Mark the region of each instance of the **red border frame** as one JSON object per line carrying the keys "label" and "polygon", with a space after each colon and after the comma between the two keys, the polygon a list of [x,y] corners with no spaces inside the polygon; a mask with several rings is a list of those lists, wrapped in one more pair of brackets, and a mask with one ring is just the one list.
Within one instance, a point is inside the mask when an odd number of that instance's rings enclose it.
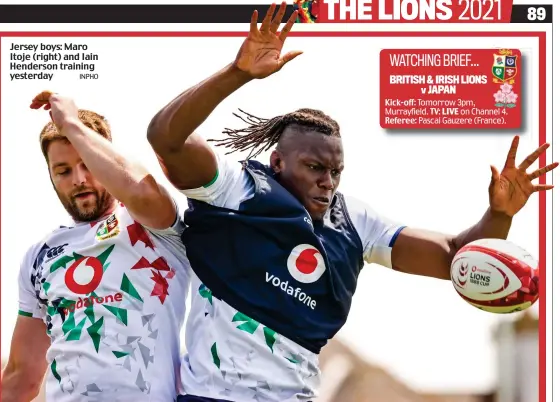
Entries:
{"label": "red border frame", "polygon": [[[546,96],[547,92],[546,81],[546,32],[499,32],[495,31],[463,32],[434,31],[426,32],[358,32],[354,31],[330,32],[313,31],[311,32],[292,32],[289,36],[298,37],[406,37],[412,36],[420,37],[537,37],[539,41],[539,111],[538,115],[539,127],[539,143],[546,143]],[[539,309],[539,402],[546,402],[546,197],[545,192],[539,192],[539,266],[545,268],[540,270]],[[206,32],[202,31],[180,32],[160,32],[138,31],[117,32],[113,31],[101,32],[65,32],[61,31],[53,32],[0,32],[0,39],[4,37],[245,37],[247,33],[243,31]],[[546,157],[543,153],[539,159],[539,168],[543,168],[546,164]],[[539,178],[539,184],[545,184],[545,174]]]}

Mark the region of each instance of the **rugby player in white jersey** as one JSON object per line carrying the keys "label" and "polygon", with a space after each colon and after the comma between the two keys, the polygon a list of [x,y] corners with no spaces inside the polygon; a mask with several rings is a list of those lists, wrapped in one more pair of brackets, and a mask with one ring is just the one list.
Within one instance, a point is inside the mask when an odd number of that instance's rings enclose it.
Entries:
{"label": "rugby player in white jersey", "polygon": [[184,320],[186,296],[190,279],[184,248],[180,241],[183,224],[174,201],[164,188],[143,168],[120,155],[111,144],[110,126],[105,118],[93,112],[78,109],[72,99],[45,91],[34,97],[31,109],[49,108],[52,120],[41,130],[40,141],[54,189],[71,219],[29,248],[22,261],[19,279],[19,314],[13,335],[8,362],[2,376],[2,402],[28,402],[37,396],[46,371],[46,398],[48,402],[134,401],[167,402],[175,400],[180,354],[179,331]]}
{"label": "rugby player in white jersey", "polygon": [[[345,323],[361,269],[368,263],[376,263],[401,272],[449,280],[451,262],[458,249],[472,241],[484,237],[506,238],[513,218],[534,192],[551,189],[551,185],[531,183],[535,179],[556,167],[557,162],[529,173],[528,168],[549,145],[545,143],[517,166],[515,159],[519,137],[515,137],[502,172],[492,166],[489,190],[489,207],[478,223],[458,234],[453,235],[406,227],[386,219],[369,206],[337,191],[344,165],[341,131],[337,122],[319,110],[303,109],[268,119],[247,115],[243,117],[248,126],[239,130],[227,130],[228,137],[220,143],[238,151],[250,150],[249,158],[241,163],[218,154],[195,130],[225,98],[251,81],[272,75],[300,53],[280,54],[296,15],[279,31],[286,4],[273,18],[274,5],[270,8],[259,30],[255,11],[251,23],[251,28],[234,62],[175,98],[154,117],[148,131],[148,137],[168,177],[189,198],[190,206],[184,218],[187,227],[182,236],[193,271],[192,303],[187,323],[187,351],[181,373],[182,389],[178,402],[267,401],[313,401],[318,395],[320,376],[318,355],[321,349]],[[269,165],[265,166],[251,157],[273,147]]]}

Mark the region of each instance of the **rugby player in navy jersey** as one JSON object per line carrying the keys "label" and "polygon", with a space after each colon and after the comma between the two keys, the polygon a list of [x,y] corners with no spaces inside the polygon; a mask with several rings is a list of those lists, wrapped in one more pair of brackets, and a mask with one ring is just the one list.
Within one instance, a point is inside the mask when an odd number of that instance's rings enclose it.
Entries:
{"label": "rugby player in navy jersey", "polygon": [[[479,222],[456,236],[406,227],[390,221],[363,202],[336,192],[344,166],[343,150],[338,123],[319,110],[303,109],[270,119],[263,119],[247,114],[244,118],[249,127],[241,130],[227,130],[228,137],[218,143],[236,150],[252,150],[247,160],[239,163],[217,153],[195,130],[226,97],[253,80],[264,78],[278,71],[302,52],[280,53],[296,17],[296,12],[278,33],[286,7],[285,3],[273,18],[275,6],[270,7],[259,30],[256,11],[252,16],[249,34],[233,62],[207,79],[182,93],[155,115],[148,129],[148,138],[169,180],[189,198],[190,208],[185,214],[186,229],[182,237],[194,272],[192,302],[186,330],[187,355],[182,362],[179,401],[308,401],[316,398],[320,380],[318,356],[321,349],[343,326],[347,318],[360,271],[365,263],[375,263],[406,273],[449,280],[452,257],[464,245],[479,238],[506,238],[514,216],[534,192],[551,189],[552,185],[532,184],[533,180],[556,167],[556,163],[531,172],[526,171],[549,146],[544,144],[517,166],[515,160],[519,138],[515,137],[502,172],[492,167],[488,209]],[[268,166],[259,163],[253,157],[273,147]]]}

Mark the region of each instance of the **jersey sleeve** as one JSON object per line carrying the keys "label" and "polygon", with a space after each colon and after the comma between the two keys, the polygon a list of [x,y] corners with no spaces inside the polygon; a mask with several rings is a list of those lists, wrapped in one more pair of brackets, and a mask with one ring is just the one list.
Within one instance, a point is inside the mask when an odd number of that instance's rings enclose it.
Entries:
{"label": "jersey sleeve", "polygon": [[218,167],[216,175],[212,181],[205,186],[193,189],[181,190],[182,193],[189,198],[204,202],[215,206],[237,210],[241,203],[251,198],[254,194],[254,184],[248,173],[243,168],[241,163],[227,156],[214,151],[218,162]]}
{"label": "jersey sleeve", "polygon": [[176,201],[172,198],[173,203],[175,208],[175,219],[173,224],[169,228],[161,229],[157,229],[153,228],[143,225],[146,230],[155,235],[161,237],[180,238],[185,228],[185,225],[183,221]]}
{"label": "jersey sleeve", "polygon": [[25,254],[21,262],[18,281],[19,293],[19,307],[18,314],[24,316],[45,319],[45,313],[39,302],[32,282],[33,268],[34,262],[37,257],[38,247],[34,246],[29,249]]}
{"label": "jersey sleeve", "polygon": [[368,205],[354,198],[345,196],[347,209],[351,220],[355,227],[362,242],[363,248],[363,257],[365,262],[378,264],[388,268],[392,268],[391,256],[392,248],[399,234],[405,228],[406,227],[379,214]]}
{"label": "jersey sleeve", "polygon": [[175,200],[173,200],[175,206],[176,214],[174,223],[168,228],[164,229],[156,229],[144,226],[147,231],[154,237],[164,244],[168,250],[180,260],[185,259],[185,248],[181,240],[181,236],[186,227],[180,213],[179,208]]}

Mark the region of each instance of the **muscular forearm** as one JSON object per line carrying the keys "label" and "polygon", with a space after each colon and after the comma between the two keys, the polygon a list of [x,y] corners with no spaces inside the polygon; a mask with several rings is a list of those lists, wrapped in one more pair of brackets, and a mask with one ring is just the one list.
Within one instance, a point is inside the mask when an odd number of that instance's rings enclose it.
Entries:
{"label": "muscular forearm", "polygon": [[462,232],[452,239],[453,248],[451,258],[452,258],[458,250],[467,244],[473,241],[485,238],[493,238],[506,239],[510,229],[512,221],[512,217],[500,212],[494,212],[489,208],[478,223],[470,228]]}
{"label": "muscular forearm", "polygon": [[398,237],[393,247],[392,256],[393,268],[402,272],[448,280],[450,279],[450,270],[453,258],[460,248],[473,241],[484,238],[506,238],[510,228],[512,219],[504,214],[493,212],[489,209],[478,223],[456,236],[425,230],[405,228]]}
{"label": "muscular forearm", "polygon": [[221,102],[238,89],[251,80],[248,75],[231,64],[209,78],[184,92],[172,101],[153,117],[148,129],[148,139],[155,150],[179,150],[187,139],[208,117]]}
{"label": "muscular forearm", "polygon": [[92,174],[109,193],[125,204],[136,201],[145,191],[148,186],[155,187],[156,185],[153,179],[142,166],[133,163],[122,156],[111,143],[76,119],[63,123],[62,132],[72,144],[81,157],[84,163]]}
{"label": "muscular forearm", "polygon": [[42,377],[35,375],[31,375],[15,370],[8,366],[7,367],[2,374],[1,387],[2,402],[28,402],[34,399],[39,393],[42,382]]}

